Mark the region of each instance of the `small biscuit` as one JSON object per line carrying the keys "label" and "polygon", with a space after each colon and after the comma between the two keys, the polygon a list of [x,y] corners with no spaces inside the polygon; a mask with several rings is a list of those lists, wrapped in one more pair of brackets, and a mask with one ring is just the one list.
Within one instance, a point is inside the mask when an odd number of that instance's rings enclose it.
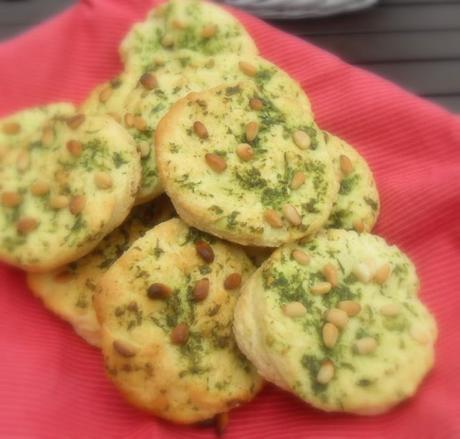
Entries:
{"label": "small biscuit", "polygon": [[414,394],[434,363],[434,343],[437,336],[436,322],[417,296],[419,284],[413,263],[394,246],[390,246],[381,238],[373,235],[351,231],[328,229],[311,240],[282,246],[253,274],[245,285],[235,310],[234,332],[241,349],[255,365],[262,376],[314,406],[327,411],[340,411],[366,415],[382,413]]}
{"label": "small biscuit", "polygon": [[353,230],[360,232],[370,232],[376,223],[380,209],[379,195],[372,172],[364,158],[351,146],[339,138],[325,132],[326,146],[335,167],[337,178],[340,184],[339,192],[326,227]]}
{"label": "small biscuit", "polygon": [[140,179],[140,165],[137,151],[132,139],[126,131],[112,119],[107,117],[88,117],[83,114],[76,114],[64,120],[54,120],[44,126],[40,135],[8,150],[0,162],[0,259],[29,271],[48,271],[80,258],[97,246],[100,241],[126,218],[133,203]]}
{"label": "small biscuit", "polygon": [[102,347],[108,375],[124,396],[134,405],[156,415],[177,423],[187,424],[209,419],[252,399],[262,387],[262,380],[236,346],[232,331],[234,305],[239,295],[240,286],[255,269],[242,250],[188,227],[180,219],[172,219],[157,226],[134,243],[131,247],[103,276],[95,301],[96,312],[102,327]]}
{"label": "small biscuit", "polygon": [[135,207],[123,224],[106,236],[92,252],[78,260],[51,272],[43,273],[28,273],[27,278],[28,284],[35,296],[41,299],[45,307],[72,325],[75,331],[91,345],[100,346],[100,326],[96,317],[93,305],[93,295],[100,278],[110,267],[129,247],[136,240],[157,224],[171,218],[174,214],[174,210],[167,197],[161,197],[152,204]]}
{"label": "small biscuit", "polygon": [[233,86],[225,85],[200,93],[193,93],[176,103],[159,124],[156,133],[157,165],[161,181],[181,218],[192,226],[239,244],[272,247],[303,237],[320,229],[329,216],[338,188],[331,160],[325,146],[323,136],[303,106],[293,99],[279,97],[273,100],[252,82],[245,82]]}

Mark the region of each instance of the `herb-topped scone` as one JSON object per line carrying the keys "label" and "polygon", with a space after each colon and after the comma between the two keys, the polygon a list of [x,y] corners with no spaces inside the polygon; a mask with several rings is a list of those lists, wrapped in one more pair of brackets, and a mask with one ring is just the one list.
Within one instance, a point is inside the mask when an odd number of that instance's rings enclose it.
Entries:
{"label": "herb-topped scone", "polygon": [[233,313],[241,285],[255,269],[242,250],[190,228],[178,219],[172,219],[157,226],[134,243],[131,247],[103,276],[95,301],[96,312],[102,327],[102,347],[108,375],[125,397],[133,404],[156,415],[174,422],[186,424],[209,419],[252,399],[262,387],[262,380],[238,349],[232,333]]}
{"label": "herb-topped scone", "polygon": [[233,86],[225,85],[200,93],[193,93],[176,103],[159,124],[156,133],[157,164],[161,181],[182,219],[194,227],[240,244],[273,247],[302,237],[319,229],[329,216],[338,188],[331,160],[327,152],[322,133],[297,101],[287,98],[271,99],[252,83],[246,82]]}
{"label": "herb-topped scone", "polygon": [[180,49],[185,49],[208,56],[224,53],[231,53],[245,55],[256,55],[258,51],[252,39],[242,25],[230,14],[223,9],[210,2],[195,0],[171,0],[166,3],[153,9],[148,15],[145,21],[135,24],[122,42],[120,49],[120,53],[125,65],[143,68],[151,64],[153,59],[159,54],[164,53],[168,54]]}
{"label": "herb-topped scone", "polygon": [[369,232],[374,226],[377,220],[380,208],[379,195],[372,172],[364,158],[351,146],[339,138],[328,133],[324,133],[326,142],[327,149],[330,154],[336,169],[337,178],[340,184],[339,192],[326,227]]}
{"label": "herb-topped scone", "polygon": [[129,247],[132,243],[156,225],[171,218],[175,211],[167,198],[163,197],[150,204],[135,207],[123,224],[106,236],[94,250],[84,257],[63,267],[47,273],[28,273],[27,279],[28,284],[34,295],[41,299],[46,308],[50,310],[71,324],[76,332],[89,343],[95,346],[100,346],[100,326],[96,317],[93,305],[93,296],[100,278],[110,267]]}
{"label": "herb-topped scone", "polygon": [[390,246],[381,238],[370,234],[330,229],[303,243],[286,245],[277,250],[251,277],[245,285],[235,311],[235,333],[239,346],[266,379],[295,394],[315,407],[328,411],[341,411],[360,414],[375,414],[384,412],[414,394],[434,362],[434,343],[437,335],[436,322],[418,298],[419,282],[413,265],[407,257],[394,246]]}
{"label": "herb-topped scone", "polygon": [[0,202],[0,259],[30,271],[44,271],[51,270],[82,257],[94,248],[100,241],[126,218],[133,203],[140,179],[140,167],[138,155],[132,139],[122,127],[109,117],[88,117],[82,114],[76,114],[64,120],[54,120],[44,126],[41,135],[7,151],[0,161]]}

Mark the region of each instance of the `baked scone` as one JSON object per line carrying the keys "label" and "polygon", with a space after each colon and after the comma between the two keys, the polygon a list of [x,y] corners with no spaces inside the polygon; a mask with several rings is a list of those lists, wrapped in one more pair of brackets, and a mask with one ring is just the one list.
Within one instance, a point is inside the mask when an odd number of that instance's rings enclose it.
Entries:
{"label": "baked scone", "polygon": [[100,241],[126,218],[133,203],[140,179],[140,163],[133,140],[122,127],[109,117],[87,117],[82,114],[76,114],[64,120],[56,119],[46,124],[36,140],[31,139],[7,151],[0,162],[0,259],[29,271],[48,271],[80,258],[92,250]]}
{"label": "baked scone", "polygon": [[434,343],[437,336],[436,322],[418,298],[419,283],[413,264],[400,250],[374,235],[352,231],[330,229],[319,233],[315,238],[305,242],[286,245],[277,250],[247,281],[235,310],[234,329],[238,345],[266,379],[291,392],[312,405],[325,411],[340,411],[366,415],[382,413],[415,393],[434,362]]}
{"label": "baked scone", "polygon": [[275,247],[317,231],[327,220],[337,193],[338,186],[330,157],[326,149],[322,133],[302,106],[292,99],[286,98],[271,99],[252,82],[243,82],[236,85],[225,85],[200,93],[192,93],[176,103],[159,124],[156,133],[157,166],[161,181],[181,218],[189,224],[199,229],[242,245]]}
{"label": "baked scone", "polygon": [[151,10],[144,21],[134,25],[123,40],[120,47],[120,54],[125,65],[144,68],[150,65],[156,56],[162,53],[170,53],[176,50],[185,49],[208,56],[224,53],[231,53],[245,55],[256,55],[258,50],[254,42],[245,29],[233,16],[220,7],[210,2],[197,0],[170,0],[170,1]]}
{"label": "baked scone", "polygon": [[336,170],[337,178],[340,184],[339,192],[328,221],[325,227],[351,230],[355,230],[359,232],[370,232],[376,223],[380,209],[380,204],[379,195],[372,172],[364,158],[351,146],[341,139],[329,133],[324,133],[327,149],[331,157]]}
{"label": "baked scone", "polygon": [[167,197],[161,197],[152,203],[135,207],[122,225],[106,236],[92,252],[80,259],[65,266],[47,273],[28,273],[27,280],[29,287],[35,296],[41,299],[45,307],[72,325],[75,331],[90,344],[99,347],[100,343],[100,326],[97,320],[93,305],[93,295],[100,278],[110,267],[129,247],[136,240],[156,225],[171,218],[174,214],[174,210]]}
{"label": "baked scone", "polygon": [[157,226],[135,242],[125,254],[115,262],[102,278],[95,300],[96,312],[102,327],[102,347],[108,375],[124,396],[134,405],[163,418],[177,423],[188,424],[209,419],[252,399],[262,387],[262,380],[236,346],[232,331],[233,313],[241,285],[253,270],[253,266],[242,250],[188,227],[180,219],[172,219]]}

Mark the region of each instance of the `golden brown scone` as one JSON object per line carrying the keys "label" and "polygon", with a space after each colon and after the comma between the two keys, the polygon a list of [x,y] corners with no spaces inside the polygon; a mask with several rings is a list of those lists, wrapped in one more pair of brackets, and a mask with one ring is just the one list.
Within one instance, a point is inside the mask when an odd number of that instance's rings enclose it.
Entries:
{"label": "golden brown scone", "polygon": [[29,271],[48,271],[80,258],[97,246],[100,241],[126,218],[133,203],[140,179],[140,168],[139,157],[132,139],[126,131],[110,117],[76,114],[64,120],[58,119],[45,124],[40,135],[8,150],[0,161],[0,259]]}
{"label": "golden brown scone", "polygon": [[275,247],[313,233],[323,226],[330,213],[337,194],[338,186],[322,134],[303,106],[293,99],[284,98],[272,99],[252,82],[245,82],[233,86],[225,85],[200,93],[192,93],[176,103],[159,124],[156,133],[157,165],[161,181],[179,216],[190,225],[225,239],[244,245]]}
{"label": "golden brown scone", "polygon": [[100,278],[110,267],[129,247],[134,241],[156,225],[171,218],[174,214],[174,210],[167,197],[163,196],[149,204],[135,207],[123,224],[106,236],[94,250],[83,258],[50,272],[42,273],[28,273],[27,280],[30,289],[43,303],[45,307],[72,325],[75,331],[91,345],[100,346],[100,326],[96,317],[93,305],[93,295]]}
{"label": "golden brown scone", "polygon": [[240,286],[254,269],[242,250],[189,227],[179,219],[172,219],[157,226],[136,242],[103,276],[95,301],[96,312],[102,327],[102,345],[107,373],[121,393],[134,405],[163,418],[178,423],[187,424],[209,419],[252,399],[262,387],[262,380],[238,349],[232,334],[233,310],[240,292]]}

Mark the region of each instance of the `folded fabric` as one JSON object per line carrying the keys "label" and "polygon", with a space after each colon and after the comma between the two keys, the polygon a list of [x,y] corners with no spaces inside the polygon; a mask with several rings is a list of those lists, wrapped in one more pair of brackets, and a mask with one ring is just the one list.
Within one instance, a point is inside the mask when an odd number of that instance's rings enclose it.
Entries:
{"label": "folded fabric", "polygon": [[[375,173],[382,200],[382,213],[376,232],[408,253],[417,265],[422,284],[420,295],[438,319],[440,331],[436,366],[415,397],[384,416],[362,417],[320,413],[281,391],[269,385],[254,402],[232,412],[226,438],[426,438],[460,438],[460,318],[460,300],[456,271],[460,263],[460,222],[456,219],[460,208],[460,118],[371,74],[347,65],[335,57],[296,38],[285,34],[256,19],[235,11],[256,41],[263,55],[286,70],[300,82],[310,97],[320,126],[342,137],[362,153]],[[156,419],[129,406],[105,377],[100,353],[86,344],[65,324],[47,312],[27,290],[22,272],[0,264],[0,438],[212,438],[214,433],[206,429],[179,427]],[[79,103],[97,83],[109,78],[121,69],[116,46],[134,21],[141,19],[154,2],[147,0],[85,0],[58,17],[15,39],[0,45],[0,116],[28,106],[66,99]]]}

